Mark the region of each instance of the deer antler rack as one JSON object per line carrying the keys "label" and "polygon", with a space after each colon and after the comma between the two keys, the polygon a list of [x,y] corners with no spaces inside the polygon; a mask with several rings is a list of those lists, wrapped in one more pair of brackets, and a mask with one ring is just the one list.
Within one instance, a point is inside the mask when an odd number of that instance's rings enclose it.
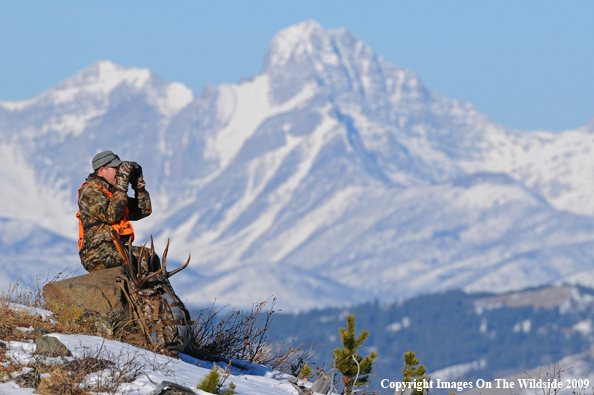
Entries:
{"label": "deer antler rack", "polygon": [[[165,249],[165,250],[163,254],[162,263],[162,270],[164,270],[164,274],[166,278],[168,278],[179,272],[188,266],[191,258],[191,254],[189,254],[189,257],[186,263],[181,267],[171,272],[166,271],[166,258],[169,246],[169,238]],[[151,237],[151,243],[152,241],[152,235]]]}
{"label": "deer antler rack", "polygon": [[130,241],[128,244],[128,255],[126,256],[125,250],[118,233],[112,230],[111,233],[111,237],[116,247],[129,271],[131,279],[138,288],[140,288],[148,281],[158,275],[163,275],[163,277],[168,278],[179,272],[188,266],[191,258],[191,253],[186,263],[181,267],[171,272],[166,271],[166,258],[169,246],[169,238],[163,255],[162,262],[163,260],[162,268],[156,271],[151,271],[153,265],[155,252],[153,239],[151,234],[151,254],[147,263],[147,269],[150,271],[145,274],[142,274],[141,261],[146,245],[146,243],[142,246],[137,261],[137,268],[133,267],[134,258],[132,252],[132,246]]}
{"label": "deer antler rack", "polygon": [[[134,284],[139,288],[140,288],[149,280],[157,275],[162,273],[164,268],[154,272],[147,272],[145,276],[142,273],[141,266],[141,262],[146,243],[141,247],[141,250],[137,260],[137,279]],[[129,264],[129,268],[131,268],[133,260],[134,262],[132,251],[132,245],[130,240],[128,246],[128,250],[129,256],[128,260]],[[152,260],[152,254],[154,254],[154,249],[151,253],[151,262]]]}

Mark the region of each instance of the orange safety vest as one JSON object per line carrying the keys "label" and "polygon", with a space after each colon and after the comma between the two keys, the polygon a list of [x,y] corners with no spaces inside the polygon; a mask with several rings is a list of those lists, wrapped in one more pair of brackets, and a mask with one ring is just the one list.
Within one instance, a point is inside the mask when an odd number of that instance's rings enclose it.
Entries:
{"label": "orange safety vest", "polygon": [[[123,218],[111,225],[114,230],[121,236],[131,235],[131,241],[134,241],[134,231],[132,226],[129,220],[129,210],[127,206]],[[78,247],[79,251],[81,250],[83,245],[84,239],[84,229],[81,218],[80,219],[81,214],[79,209],[76,215],[79,221],[79,232]],[[80,191],[85,184],[91,184],[96,186],[102,189],[111,199],[112,193],[103,187],[95,183],[87,181],[78,189],[78,195],[77,202],[80,198]],[[95,226],[101,222],[96,223],[90,226]]]}

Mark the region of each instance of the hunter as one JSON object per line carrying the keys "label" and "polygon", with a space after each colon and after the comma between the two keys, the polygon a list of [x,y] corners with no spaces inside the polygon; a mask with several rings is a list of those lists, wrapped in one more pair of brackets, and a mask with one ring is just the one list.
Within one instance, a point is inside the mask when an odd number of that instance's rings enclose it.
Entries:
{"label": "hunter", "polygon": [[[145,187],[141,166],[134,162],[123,161],[111,151],[105,151],[96,155],[92,160],[92,165],[94,172],[90,174],[78,191],[78,201],[79,237],[78,244],[79,254],[83,267],[89,272],[123,265],[124,262],[111,237],[111,231],[115,230],[124,244],[134,240],[134,231],[130,221],[135,221],[149,216],[152,212],[150,196]],[[129,183],[135,193],[135,198],[127,196]],[[138,259],[139,247],[133,247],[134,258]]]}

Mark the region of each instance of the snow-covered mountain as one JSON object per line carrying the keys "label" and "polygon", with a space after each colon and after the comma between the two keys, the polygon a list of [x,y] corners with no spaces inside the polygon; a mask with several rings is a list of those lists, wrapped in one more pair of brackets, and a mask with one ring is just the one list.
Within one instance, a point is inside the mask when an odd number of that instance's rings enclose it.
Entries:
{"label": "snow-covered mountain", "polygon": [[192,303],[231,302],[249,305],[275,294],[282,308],[299,309],[358,302],[377,298],[383,301],[454,287],[475,290],[501,291],[559,281],[578,281],[594,286],[591,261],[594,257],[594,162],[590,159],[594,144],[594,121],[580,129],[562,133],[513,131],[494,123],[469,104],[442,97],[423,86],[414,73],[389,64],[346,30],[327,30],[311,20],[282,30],[271,42],[261,73],[240,83],[208,87],[197,97],[181,83],[167,83],[145,69],[125,68],[107,61],[99,62],[35,98],[22,102],[0,102],[0,244],[4,252],[0,264],[11,275],[3,280],[30,279],[51,269],[77,266],[76,192],[89,172],[92,155],[107,148],[143,166],[155,213],[135,226],[142,241],[154,234],[159,249],[171,238],[170,258],[182,261],[191,251],[193,264],[177,276],[176,289]]}

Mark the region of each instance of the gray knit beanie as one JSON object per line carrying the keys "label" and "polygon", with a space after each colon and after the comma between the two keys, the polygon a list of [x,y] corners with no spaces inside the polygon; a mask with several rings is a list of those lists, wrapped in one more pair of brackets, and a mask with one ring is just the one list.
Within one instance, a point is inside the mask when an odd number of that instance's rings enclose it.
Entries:
{"label": "gray knit beanie", "polygon": [[92,163],[93,170],[96,171],[102,167],[110,167],[117,168],[122,162],[118,156],[111,151],[106,151],[99,153],[93,158]]}

